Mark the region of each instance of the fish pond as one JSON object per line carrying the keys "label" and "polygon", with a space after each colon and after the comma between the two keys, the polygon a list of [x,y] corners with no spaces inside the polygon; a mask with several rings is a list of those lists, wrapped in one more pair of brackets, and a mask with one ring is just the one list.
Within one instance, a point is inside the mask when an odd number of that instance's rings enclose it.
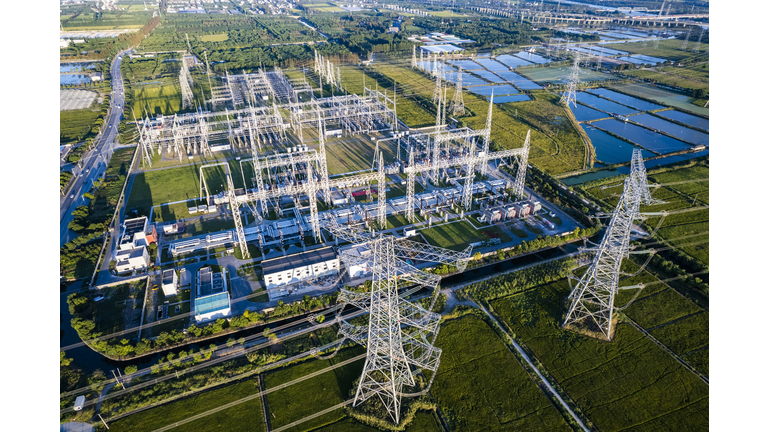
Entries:
{"label": "fish pond", "polygon": [[594,121],[592,125],[621,137],[645,149],[661,154],[665,154],[683,150],[690,149],[691,146],[681,141],[652,131],[640,126],[629,123],[626,123],[613,119]]}

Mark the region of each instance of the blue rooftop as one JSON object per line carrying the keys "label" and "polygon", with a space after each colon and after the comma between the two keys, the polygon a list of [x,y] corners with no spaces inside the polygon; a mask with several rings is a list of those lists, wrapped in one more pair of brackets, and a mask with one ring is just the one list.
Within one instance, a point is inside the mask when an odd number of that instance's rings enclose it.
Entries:
{"label": "blue rooftop", "polygon": [[203,297],[200,297],[195,300],[195,315],[200,315],[225,309],[230,308],[229,296],[228,292],[223,292]]}

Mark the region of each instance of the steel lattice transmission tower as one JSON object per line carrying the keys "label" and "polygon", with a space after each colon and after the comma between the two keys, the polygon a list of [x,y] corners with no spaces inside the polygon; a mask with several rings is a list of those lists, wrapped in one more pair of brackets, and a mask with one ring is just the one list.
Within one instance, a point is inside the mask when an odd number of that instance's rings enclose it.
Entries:
{"label": "steel lattice transmission tower", "polygon": [[684,51],[686,50],[688,43],[691,31],[690,29],[686,34],[685,40],[684,41],[681,45],[680,49]]}
{"label": "steel lattice transmission tower", "polygon": [[456,84],[454,92],[450,105],[449,111],[451,115],[455,117],[460,116],[465,114],[465,111],[463,97],[463,87],[462,68],[458,68]]}
{"label": "steel lattice transmission tower", "polygon": [[418,68],[417,67],[416,47],[414,44],[413,51],[411,62],[411,67],[414,69]]}
{"label": "steel lattice transmission tower", "polygon": [[572,103],[574,108],[577,107],[575,94],[578,90],[579,78],[579,66],[580,56],[579,52],[576,52],[573,65],[567,81],[566,90],[563,94],[559,102],[562,103],[567,107]]}
{"label": "steel lattice transmission tower", "polygon": [[698,53],[700,49],[701,41],[704,31],[705,30],[701,29],[699,35],[698,39],[692,50],[693,53]]}
{"label": "steel lattice transmission tower", "polygon": [[419,270],[409,263],[417,261],[442,263],[455,265],[460,271],[464,270],[471,255],[471,246],[460,253],[390,236],[373,235],[339,227],[332,221],[327,227],[337,238],[354,243],[367,243],[372,253],[364,259],[357,254],[342,253],[341,258],[348,267],[352,265],[363,265],[372,269],[372,288],[370,292],[360,293],[341,289],[337,300],[371,312],[367,326],[356,326],[342,320],[339,332],[345,337],[367,347],[366,363],[354,398],[353,407],[375,396],[379,398],[395,423],[399,423],[401,398],[417,395],[428,391],[431,381],[426,390],[416,394],[404,394],[402,388],[416,386],[412,367],[436,372],[440,363],[441,349],[434,347],[433,343],[439,329],[440,315],[429,311],[400,297],[398,290],[403,284],[437,288],[440,281],[439,276]]}
{"label": "steel lattice transmission tower", "polygon": [[613,336],[612,325],[614,298],[618,288],[621,263],[623,259],[629,252],[631,227],[635,219],[639,217],[639,208],[641,204],[647,205],[658,204],[662,202],[651,198],[647,183],[646,173],[640,149],[633,150],[631,174],[625,179],[623,192],[614,211],[604,237],[595,252],[595,256],[592,263],[569,296],[569,308],[563,326],[582,322],[595,324],[609,341]]}
{"label": "steel lattice transmission tower", "polygon": [[435,61],[434,69],[435,73],[436,80],[435,84],[435,88],[433,92],[433,97],[432,99],[433,103],[437,103],[442,97],[442,76],[443,78],[441,63]]}
{"label": "steel lattice transmission tower", "polygon": [[193,93],[191,89],[192,81],[191,76],[190,76],[187,63],[182,55],[181,63],[182,61],[182,66],[179,78],[182,96],[182,108],[185,109],[190,107],[194,104],[192,102],[194,98]]}

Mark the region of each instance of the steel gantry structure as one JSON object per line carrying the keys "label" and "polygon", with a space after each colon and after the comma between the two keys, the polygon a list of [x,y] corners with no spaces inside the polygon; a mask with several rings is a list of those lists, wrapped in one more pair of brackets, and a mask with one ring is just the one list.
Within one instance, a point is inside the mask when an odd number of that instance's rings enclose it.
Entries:
{"label": "steel gantry structure", "polygon": [[635,219],[640,217],[639,208],[641,204],[646,205],[659,204],[663,202],[651,198],[641,151],[637,148],[633,152],[630,175],[625,179],[623,192],[613,213],[604,237],[596,250],[592,263],[568,297],[569,307],[563,326],[579,323],[587,324],[594,323],[602,334],[610,341],[613,336],[612,322],[614,309],[614,297],[618,290],[620,269],[623,258],[629,254],[631,227]]}
{"label": "steel gantry structure", "polygon": [[[424,176],[435,185],[450,177],[454,184],[463,179],[463,184],[457,184],[461,190],[461,204],[466,210],[470,210],[475,174],[475,169],[479,170],[480,175],[486,175],[488,161],[509,158],[517,158],[518,166],[513,192],[521,199],[524,195],[524,186],[528,155],[530,147],[530,131],[528,131],[522,148],[493,152],[489,151],[492,120],[493,95],[491,95],[485,128],[477,131],[466,127],[462,128],[450,129],[410,135],[398,138],[398,147],[407,149],[407,162],[403,171],[407,176],[406,197],[407,201],[406,218],[410,221],[415,221],[414,208],[414,199],[416,176]],[[478,149],[477,141],[482,137],[482,148]],[[452,172],[464,174],[451,176]]]}
{"label": "steel gantry structure", "polygon": [[348,227],[340,228],[332,222],[325,226],[335,237],[356,244],[366,244],[372,253],[364,258],[357,254],[342,252],[340,258],[348,268],[355,265],[370,268],[372,272],[372,291],[362,293],[341,289],[338,299],[339,304],[348,304],[370,312],[368,326],[356,326],[342,319],[339,331],[344,337],[362,345],[367,348],[366,360],[353,402],[354,407],[376,395],[395,423],[399,423],[401,398],[422,394],[429,390],[432,380],[425,389],[413,394],[403,393],[403,389],[416,385],[413,368],[433,371],[433,379],[440,364],[441,349],[433,345],[439,329],[440,315],[399,297],[398,289],[406,285],[415,285],[437,290],[441,277],[416,268],[411,262],[431,262],[455,265],[461,272],[465,269],[471,254],[471,246],[461,252],[438,248],[404,239],[355,231]]}

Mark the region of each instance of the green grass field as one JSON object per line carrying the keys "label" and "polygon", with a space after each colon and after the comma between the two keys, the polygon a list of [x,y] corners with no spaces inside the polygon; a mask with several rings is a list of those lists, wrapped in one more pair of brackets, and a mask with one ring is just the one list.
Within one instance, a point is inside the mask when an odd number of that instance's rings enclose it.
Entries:
{"label": "green grass field", "polygon": [[[525,68],[516,69],[518,73],[527,77],[536,82],[547,82],[557,84],[562,84],[566,82],[567,78],[571,71],[571,66],[561,66],[557,67],[547,67]],[[580,70],[579,77],[580,81],[599,81],[609,79],[615,79],[612,75],[594,71],[585,68]]]}
{"label": "green grass field", "polygon": [[639,331],[630,325],[621,323],[617,327],[614,340],[608,343],[567,331],[560,326],[563,315],[563,300],[570,291],[567,281],[561,280],[538,288],[491,302],[495,310],[561,386],[599,430],[620,430],[647,431],[665,430],[686,431],[699,431],[708,429],[709,389],[705,384]]}
{"label": "green grass field", "polygon": [[654,48],[655,42],[646,43],[644,47],[642,42],[636,42],[616,44],[611,44],[605,45],[605,47],[628,52],[634,54],[640,54],[667,59],[677,62],[682,61],[691,57],[700,55],[710,49],[707,43],[701,43],[699,53],[694,53],[690,51],[697,42],[689,40],[687,50],[680,50],[684,41],[676,39],[669,40],[660,40],[658,44],[658,48]]}
{"label": "green grass field", "polygon": [[178,82],[170,81],[162,84],[154,84],[134,86],[135,96],[134,110],[140,110],[143,117],[145,110],[151,116],[155,116],[158,114],[171,115],[181,110],[181,91]]}
{"label": "green grass field", "polygon": [[200,37],[200,39],[204,42],[222,42],[228,40],[229,36],[225,33],[220,34],[206,35]]}
{"label": "green grass field", "polygon": [[477,316],[468,315],[461,318],[447,321],[442,326],[435,345],[443,349],[440,366],[431,391],[449,422],[452,431],[505,431],[509,430],[532,431],[567,431],[571,430],[558,410],[530,377],[520,363],[494,332],[489,325]]}
{"label": "green grass field", "polygon": [[59,111],[60,121],[60,142],[62,144],[82,141],[86,137],[91,135],[91,130],[94,126],[96,121],[100,114],[100,111],[94,111],[90,109],[80,109],[82,110]]}
{"label": "green grass field", "polygon": [[[255,379],[248,379],[240,383],[209,391],[132,415],[110,423],[110,431],[124,431],[153,430],[185,419],[192,416],[243,398],[259,392],[259,388]],[[171,430],[180,431],[187,430],[190,426],[199,431],[217,431],[221,430],[236,431],[244,431],[264,430],[262,408],[260,398],[256,398],[249,401],[197,420],[191,423]]]}
{"label": "green grass field", "polygon": [[429,229],[421,229],[417,230],[431,245],[456,250],[463,250],[471,243],[489,240],[492,236],[500,238],[502,243],[511,241],[510,237],[495,227],[483,229],[478,231],[474,229],[470,223],[466,221],[457,221],[446,224],[439,225]]}
{"label": "green grass field", "polygon": [[646,79],[650,79],[662,84],[676,86],[691,89],[709,88],[709,83],[700,81],[688,79],[684,77],[668,72],[663,73],[651,70],[636,70],[632,71],[623,71],[624,74]]}
{"label": "green grass field", "polygon": [[345,10],[340,8],[337,6],[327,3],[315,3],[313,4],[305,4],[304,6],[308,8],[316,10],[322,12],[345,12]]}
{"label": "green grass field", "polygon": [[[347,400],[354,380],[360,376],[364,363],[364,358],[360,360],[277,391],[267,394],[267,403],[272,416],[271,423],[273,429],[286,425],[310,415],[318,412]],[[326,360],[312,360],[269,373],[265,377],[265,385],[267,389],[283,383],[291,381],[356,356],[363,353],[364,349],[358,345],[353,348],[341,351],[333,358]],[[341,420],[345,415],[343,409],[339,409],[289,429],[289,431],[306,431]]]}
{"label": "green grass field", "polygon": [[150,207],[176,201],[199,198],[199,170],[197,165],[189,165],[189,166],[144,172],[136,174],[127,203],[128,208],[137,207],[144,207],[147,213]]}
{"label": "green grass field", "polygon": [[665,104],[708,117],[709,115],[709,109],[698,106],[693,103],[696,99],[690,97],[682,94],[643,84],[632,83],[630,84],[622,84],[611,87],[610,89],[619,91],[630,95],[643,97],[660,102]]}

